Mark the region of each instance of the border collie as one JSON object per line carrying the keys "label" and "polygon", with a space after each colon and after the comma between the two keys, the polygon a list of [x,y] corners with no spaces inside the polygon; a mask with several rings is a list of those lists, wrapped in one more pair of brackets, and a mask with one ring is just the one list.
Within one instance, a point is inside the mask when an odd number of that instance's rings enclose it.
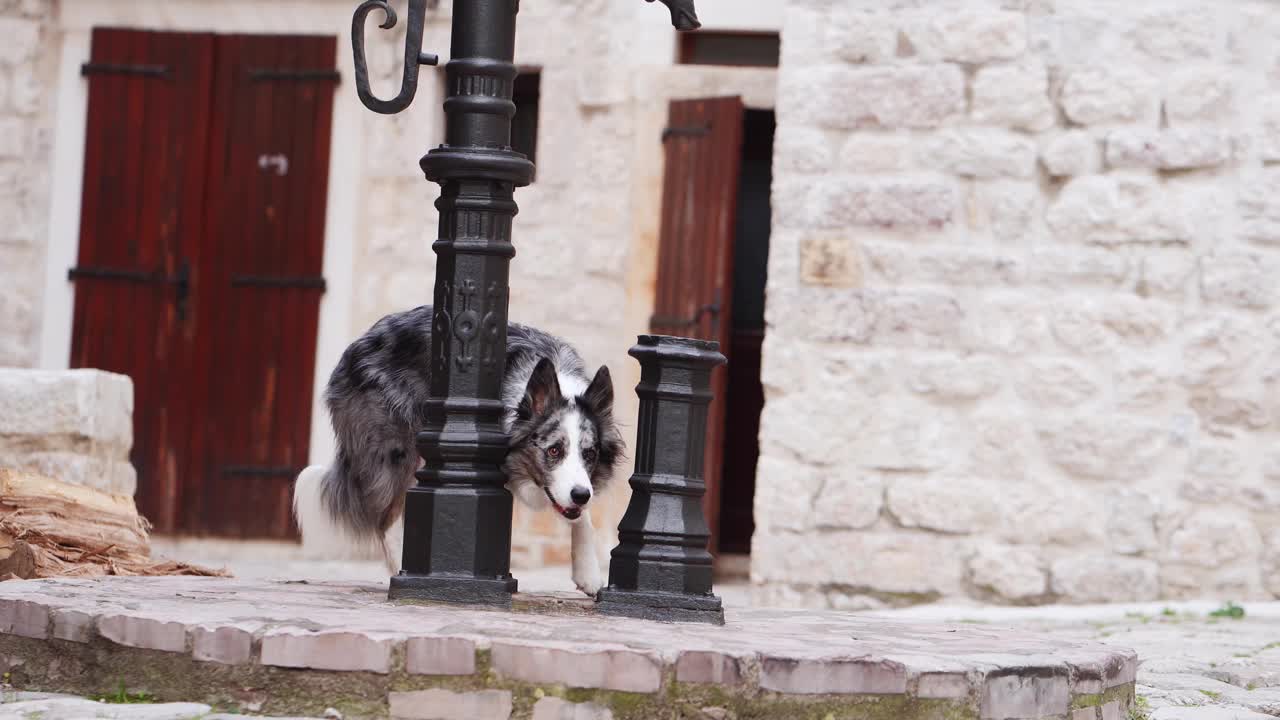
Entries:
{"label": "border collie", "polygon": [[[429,392],[432,307],[424,306],[385,317],[347,348],[328,381],[325,398],[336,435],[337,451],[332,465],[307,467],[296,480],[292,507],[306,546],[334,554],[357,550],[381,552],[392,574],[399,572],[402,548],[404,499],[422,463],[415,448],[415,434],[424,427],[425,407]],[[581,591],[593,597],[602,586],[602,571],[586,504],[609,483],[625,447],[612,415],[614,394],[609,370],[604,365],[590,378],[579,355],[566,341],[536,329],[512,323],[509,327],[506,366],[501,392],[509,450],[503,466],[511,493],[534,510],[553,510],[571,524],[572,579]]]}

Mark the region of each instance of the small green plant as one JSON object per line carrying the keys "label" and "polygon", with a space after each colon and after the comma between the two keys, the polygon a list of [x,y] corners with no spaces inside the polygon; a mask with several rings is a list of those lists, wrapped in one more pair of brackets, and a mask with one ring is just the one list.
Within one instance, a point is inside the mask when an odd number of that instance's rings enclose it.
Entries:
{"label": "small green plant", "polygon": [[1216,700],[1220,699],[1222,694],[1219,692],[1208,690],[1201,689],[1198,691],[1211,699]]}
{"label": "small green plant", "polygon": [[121,681],[118,689],[115,693],[97,696],[93,698],[99,702],[114,704],[149,704],[155,702],[155,698],[151,694],[144,691],[133,693],[128,692],[123,681]]}
{"label": "small green plant", "polygon": [[1130,708],[1128,716],[1129,720],[1147,720],[1150,716],[1150,706],[1146,697],[1140,695],[1135,697],[1135,702]]}
{"label": "small green plant", "polygon": [[1176,611],[1169,607],[1164,607],[1160,614],[1165,617],[1176,617],[1177,615]]}
{"label": "small green plant", "polygon": [[1242,619],[1245,615],[1245,609],[1233,602],[1229,601],[1221,607],[1209,613],[1210,617],[1221,618]]}

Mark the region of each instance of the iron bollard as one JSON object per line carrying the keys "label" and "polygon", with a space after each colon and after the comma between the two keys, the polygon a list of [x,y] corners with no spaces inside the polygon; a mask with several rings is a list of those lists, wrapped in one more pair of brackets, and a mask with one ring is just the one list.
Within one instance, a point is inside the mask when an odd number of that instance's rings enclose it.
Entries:
{"label": "iron bollard", "polygon": [[665,336],[644,335],[629,353],[641,363],[641,379],[636,389],[640,400],[631,501],[619,525],[619,545],[612,551],[609,585],[598,594],[597,610],[604,614],[659,620],[724,624],[722,601],[712,593],[713,559],[707,549],[709,530],[701,505],[705,489],[703,474],[708,407],[712,398],[711,370],[726,361],[717,342]]}

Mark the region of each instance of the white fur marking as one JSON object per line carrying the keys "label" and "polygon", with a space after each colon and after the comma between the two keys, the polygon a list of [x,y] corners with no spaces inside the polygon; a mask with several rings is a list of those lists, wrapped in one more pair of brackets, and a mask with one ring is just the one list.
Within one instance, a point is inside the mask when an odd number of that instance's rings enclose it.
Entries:
{"label": "white fur marking", "polygon": [[591,490],[591,481],[581,455],[581,416],[577,409],[571,409],[562,417],[562,423],[567,439],[564,458],[551,472],[551,478],[548,488],[554,501],[564,509],[575,505],[571,497],[571,491],[575,488],[584,487]]}
{"label": "white fur marking", "polygon": [[322,500],[322,485],[326,467],[314,465],[306,468],[300,473],[296,481],[292,500],[293,512],[301,534],[304,555],[332,560],[353,559],[369,559],[386,555],[381,540],[370,541],[353,537],[345,528],[334,521]]}
{"label": "white fur marking", "polygon": [[587,595],[594,597],[603,586],[603,573],[598,559],[593,525],[589,513],[584,513],[578,520],[571,523],[571,544],[572,578],[576,586]]}

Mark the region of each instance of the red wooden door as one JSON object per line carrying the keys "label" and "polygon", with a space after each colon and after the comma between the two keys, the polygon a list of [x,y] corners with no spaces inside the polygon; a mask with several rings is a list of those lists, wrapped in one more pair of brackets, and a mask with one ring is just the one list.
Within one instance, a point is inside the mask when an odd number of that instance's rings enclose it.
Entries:
{"label": "red wooden door", "polygon": [[210,186],[201,279],[203,299],[200,321],[206,325],[197,342],[198,375],[209,378],[199,392],[207,427],[194,441],[192,485],[184,505],[184,526],[193,531],[235,537],[292,537],[295,532],[289,505],[292,480],[307,462],[318,312],[324,284],[321,275],[336,44],[331,37],[229,36],[217,38],[214,105],[218,109],[211,132],[211,175],[220,180]]}
{"label": "red wooden door", "polygon": [[333,38],[190,35],[129,30],[95,30],[89,64],[90,92],[80,250],[78,268],[72,366],[98,367],[128,374],[135,382],[135,464],[139,477],[138,505],[159,531],[237,537],[289,537],[292,533],[285,467],[294,473],[306,463],[318,306],[336,42]]}
{"label": "red wooden door", "polygon": [[[655,333],[716,340],[731,364],[731,312],[734,224],[742,146],[743,106],[739,97],[673,101],[669,109],[668,127],[663,134],[665,153],[664,185],[655,309],[650,328]],[[718,541],[727,369],[722,366],[713,372],[714,398],[710,407],[704,471],[707,488],[703,505],[711,533],[710,550],[716,553]]]}
{"label": "red wooden door", "polygon": [[129,375],[134,383],[134,446],[131,459],[139,476],[138,500],[141,512],[161,531],[172,531],[193,417],[183,389],[189,384],[190,334],[192,327],[191,264],[200,236],[204,187],[213,39],[210,35],[166,34],[100,28],[93,33],[91,59],[84,67],[89,93],[78,266],[69,273],[76,284],[71,366],[98,368]]}

